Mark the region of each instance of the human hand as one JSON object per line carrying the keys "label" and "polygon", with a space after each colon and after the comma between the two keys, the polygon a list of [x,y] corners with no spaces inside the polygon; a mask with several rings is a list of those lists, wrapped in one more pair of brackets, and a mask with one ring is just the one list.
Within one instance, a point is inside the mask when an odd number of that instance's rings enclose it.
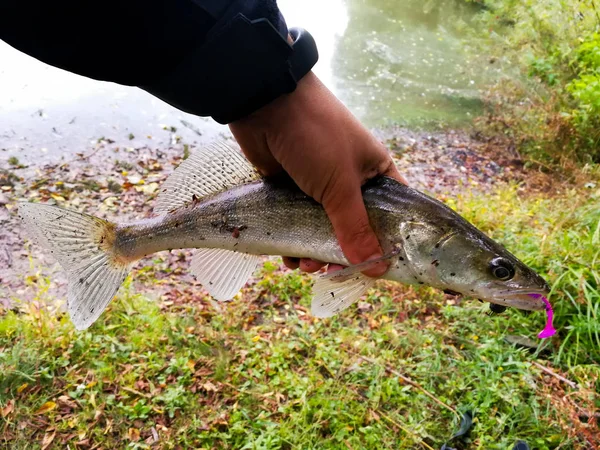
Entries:
{"label": "human hand", "polygon": [[[362,198],[361,187],[366,181],[378,175],[386,175],[406,183],[397,170],[387,150],[311,72],[302,79],[294,92],[281,97],[247,117],[230,124],[230,128],[247,158],[263,175],[274,175],[284,169],[304,192],[322,204],[332,224],[344,255],[352,265],[383,256],[378,240],[370,225],[366,209]],[[306,259],[283,258],[288,267],[315,273],[327,263]],[[384,264],[378,264],[365,271],[366,275],[377,277],[384,274],[388,267]]]}

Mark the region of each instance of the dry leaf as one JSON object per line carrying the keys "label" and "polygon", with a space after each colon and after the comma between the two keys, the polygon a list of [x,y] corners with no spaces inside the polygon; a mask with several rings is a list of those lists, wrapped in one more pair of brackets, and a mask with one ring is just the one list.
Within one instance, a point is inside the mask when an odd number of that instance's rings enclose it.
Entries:
{"label": "dry leaf", "polygon": [[77,408],[78,405],[67,396],[63,395],[58,398],[58,402],[60,406],[67,407],[73,409]]}
{"label": "dry leaf", "polygon": [[56,431],[55,430],[52,434],[46,433],[43,438],[41,450],[45,450],[50,446],[54,439],[56,435]]}
{"label": "dry leaf", "polygon": [[18,389],[17,387],[17,393],[21,393],[22,392],[27,388],[29,384],[27,383],[22,384]]}
{"label": "dry leaf", "polygon": [[217,388],[212,382],[208,381],[202,385],[203,389],[207,391],[208,392],[217,392],[218,390]]}
{"label": "dry leaf", "polygon": [[45,403],[33,414],[39,415],[37,414],[43,414],[48,412],[56,408],[57,404],[53,401],[49,401]]}
{"label": "dry leaf", "polygon": [[140,432],[138,429],[134,428],[129,428],[128,432],[128,436],[129,440],[135,442],[139,440],[140,438]]}
{"label": "dry leaf", "polygon": [[1,413],[2,417],[4,418],[14,411],[14,407],[15,403],[14,399],[11,399],[2,410]]}

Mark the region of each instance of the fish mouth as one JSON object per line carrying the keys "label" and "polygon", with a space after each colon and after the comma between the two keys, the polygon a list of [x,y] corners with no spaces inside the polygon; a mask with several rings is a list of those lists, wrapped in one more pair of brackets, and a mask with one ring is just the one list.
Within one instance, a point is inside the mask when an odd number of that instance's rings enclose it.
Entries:
{"label": "fish mouth", "polygon": [[548,290],[542,289],[524,289],[519,291],[511,290],[501,291],[488,300],[487,301],[491,303],[512,307],[523,310],[536,311],[545,309],[545,304],[541,299],[536,296],[532,296],[531,294],[537,294],[541,296],[546,296],[549,294]]}

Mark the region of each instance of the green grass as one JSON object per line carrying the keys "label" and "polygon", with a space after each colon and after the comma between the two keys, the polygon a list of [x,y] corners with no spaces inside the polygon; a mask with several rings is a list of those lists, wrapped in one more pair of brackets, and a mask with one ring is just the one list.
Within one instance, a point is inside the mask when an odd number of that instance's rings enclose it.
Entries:
{"label": "green grass", "polygon": [[[545,275],[552,284],[559,335],[546,344],[547,357],[516,348],[502,340],[509,333],[534,337],[544,324],[544,315],[511,310],[496,316],[486,315],[487,306],[474,301],[456,301],[436,291],[381,282],[366,301],[331,320],[315,320],[310,314],[310,277],[280,270],[277,263],[267,262],[256,282],[234,301],[217,307],[201,294],[181,285],[179,294],[154,303],[135,293],[130,280],[100,320],[86,332],[76,332],[66,317],[36,306],[49,302],[46,279],[31,280],[40,286],[38,301],[17,311],[3,311],[0,322],[0,445],[12,448],[120,448],[221,448],[272,449],[289,448],[392,449],[439,448],[457,430],[461,411],[474,411],[474,426],[463,449],[509,449],[520,438],[536,449],[576,449],[598,444],[597,426],[580,415],[599,409],[600,354],[599,289],[600,189],[583,188],[553,197],[520,197],[517,188],[507,188],[489,196],[463,195],[449,203]],[[580,385],[575,390],[540,369],[536,362]]]}
{"label": "green grass", "polygon": [[513,139],[521,153],[542,166],[571,166],[574,161],[581,163],[600,162],[600,121],[600,27],[600,3],[595,0],[465,0],[481,8],[474,20],[480,25],[469,28],[472,37],[467,42],[481,57],[480,66],[500,69],[502,75],[495,84],[486,90],[487,117],[477,119],[483,130],[496,134],[505,134]]}

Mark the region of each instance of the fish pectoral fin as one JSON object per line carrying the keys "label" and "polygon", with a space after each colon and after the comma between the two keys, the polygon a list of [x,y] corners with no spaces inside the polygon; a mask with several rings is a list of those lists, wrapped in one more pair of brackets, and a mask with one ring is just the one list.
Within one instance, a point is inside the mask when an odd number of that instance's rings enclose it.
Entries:
{"label": "fish pectoral fin", "polygon": [[344,269],[325,275],[329,280],[337,282],[342,282],[350,279],[357,274],[370,269],[382,262],[392,260],[401,253],[400,248],[397,248],[381,257],[376,259],[370,260],[357,264],[346,267]]}
{"label": "fish pectoral fin", "polygon": [[238,293],[252,275],[260,261],[260,256],[220,249],[199,249],[194,254],[190,267],[192,272],[210,295],[219,301],[229,300]]}
{"label": "fish pectoral fin", "polygon": [[165,213],[184,206],[209,195],[226,190],[232,187],[260,179],[258,172],[236,148],[229,144],[222,142],[216,142],[204,148],[195,151],[177,167],[162,186],[154,209],[154,213]]}
{"label": "fish pectoral fin", "polygon": [[[336,273],[321,276],[317,279],[312,289],[313,295],[311,306],[311,312],[315,317],[324,318],[331,317],[347,308],[359,299],[369,288],[373,286],[376,280],[366,276],[359,272],[351,275],[346,275],[340,278],[337,271]],[[348,269],[343,269],[341,272]]]}

